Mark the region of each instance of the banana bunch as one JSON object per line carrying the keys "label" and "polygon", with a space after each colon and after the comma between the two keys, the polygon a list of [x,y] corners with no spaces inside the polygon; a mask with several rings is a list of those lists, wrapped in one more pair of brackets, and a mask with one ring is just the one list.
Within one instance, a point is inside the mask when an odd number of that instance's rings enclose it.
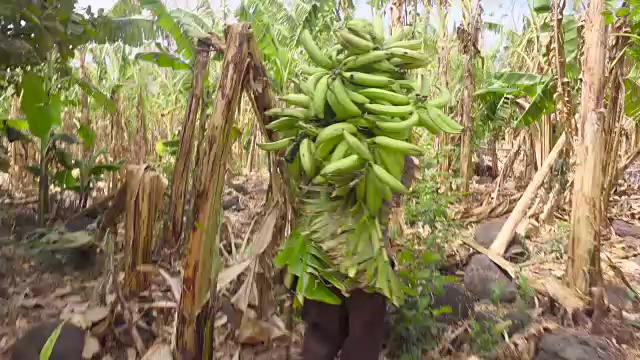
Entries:
{"label": "banana bunch", "polygon": [[[429,99],[429,90],[423,80],[421,88],[407,76],[407,71],[424,67],[432,60],[421,52],[422,40],[410,39],[411,27],[404,27],[386,39],[381,18],[377,17],[371,22],[361,19],[351,20],[334,34],[337,43],[325,52],[316,44],[308,30],[303,30],[300,35],[300,43],[313,64],[301,67],[296,82],[301,92],[278,97],[287,107],[269,109],[265,114],[274,120],[265,127],[280,134],[279,140],[257,145],[265,151],[283,150],[292,172],[298,175],[307,188],[320,189],[315,193],[308,193],[311,198],[344,203],[351,212],[350,225],[341,227],[340,233],[326,234],[326,227],[311,225],[306,234],[337,264],[340,273],[351,279],[360,279],[364,284],[379,291],[397,303],[402,298],[403,286],[391,268],[381,229],[381,211],[383,203],[392,199],[394,193],[407,194],[409,190],[401,183],[405,155],[420,156],[425,151],[409,141],[414,128],[421,127],[433,134],[460,133],[463,128],[442,111],[452,100],[448,91],[442,90],[437,98]],[[318,218],[323,216],[320,212],[308,211],[308,216]]]}

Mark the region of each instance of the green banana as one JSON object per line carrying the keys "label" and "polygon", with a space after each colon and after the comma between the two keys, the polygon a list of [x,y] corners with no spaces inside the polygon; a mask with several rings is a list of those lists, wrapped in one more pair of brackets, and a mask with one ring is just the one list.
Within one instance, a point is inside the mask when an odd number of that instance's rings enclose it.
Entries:
{"label": "green banana", "polygon": [[304,29],[300,34],[299,38],[300,42],[311,60],[316,64],[321,67],[327,70],[332,68],[332,64],[329,58],[326,57],[318,46],[313,39],[308,29]]}
{"label": "green banana", "polygon": [[311,86],[310,88],[306,82],[303,82],[296,79],[291,80],[297,85],[303,93],[312,98],[314,94],[314,90]]}
{"label": "green banana", "polygon": [[300,73],[307,76],[311,76],[320,73],[326,74],[327,70],[323,68],[307,66],[304,65],[300,67]]}
{"label": "green banana", "polygon": [[297,125],[298,125],[299,129],[304,131],[309,135],[313,137],[317,136],[321,130],[321,129],[313,125],[306,123],[302,121],[299,121]]}
{"label": "green banana", "polygon": [[407,120],[396,122],[378,122],[376,125],[384,131],[391,132],[398,132],[407,130],[418,124],[420,118],[418,112],[414,112]]}
{"label": "green banana", "polygon": [[398,68],[404,70],[412,70],[424,68],[428,67],[431,63],[431,61],[427,59],[423,60],[418,60],[411,62],[404,62],[395,66]]}
{"label": "green banana", "polygon": [[300,144],[299,154],[300,156],[301,164],[305,173],[312,179],[315,175],[316,171],[315,164],[314,153],[315,151],[313,142],[310,141],[309,138],[304,138]]}
{"label": "green banana", "polygon": [[420,62],[429,60],[428,55],[414,50],[399,48],[390,48],[385,51],[387,51],[395,56],[395,58],[403,60],[409,62]]}
{"label": "green banana", "polygon": [[309,112],[307,109],[297,108],[273,108],[264,112],[265,115],[271,117],[277,116],[280,117],[292,117],[300,119],[305,119],[309,117]]}
{"label": "green banana", "polygon": [[405,40],[412,32],[412,27],[408,26],[404,26],[404,27],[398,30],[390,37],[385,41],[383,47],[390,47],[393,43]]}
{"label": "green banana", "polygon": [[318,146],[324,142],[330,139],[340,136],[345,132],[352,133],[356,133],[357,129],[354,125],[347,123],[342,122],[340,123],[336,123],[328,126],[321,130],[316,139],[316,146]]}
{"label": "green banana", "polygon": [[447,106],[451,99],[451,97],[450,92],[446,89],[442,89],[439,95],[436,99],[431,100],[427,102],[427,105],[437,108],[441,109]]}
{"label": "green banana", "polygon": [[454,134],[461,133],[464,127],[456,122],[445,114],[441,109],[428,105],[426,107],[428,115],[433,121],[435,125],[439,127],[443,132]]}
{"label": "green banana", "polygon": [[304,94],[288,94],[283,96],[279,96],[278,99],[279,100],[283,101],[291,105],[297,106],[305,108],[309,107],[311,102],[310,97]]}
{"label": "green banana", "polygon": [[274,131],[281,131],[294,128],[298,122],[299,121],[297,118],[287,117],[282,117],[278,119],[271,122],[265,126],[266,129]]}
{"label": "green banana", "polygon": [[410,99],[406,96],[395,92],[383,89],[377,88],[367,88],[359,91],[358,93],[372,100],[381,100],[386,101],[394,105],[407,105],[410,103]]}
{"label": "green banana", "polygon": [[442,133],[442,131],[433,121],[425,109],[418,109],[417,111],[419,115],[420,125],[428,130],[431,134],[436,135],[438,135]]}
{"label": "green banana", "polygon": [[357,104],[366,104],[371,102],[368,98],[362,95],[357,92],[345,87],[348,96],[350,100]]}
{"label": "green banana", "polygon": [[343,138],[337,136],[328,140],[327,140],[316,146],[315,157],[319,160],[325,160],[332,152],[341,141],[343,141]]}
{"label": "green banana", "polygon": [[329,89],[326,96],[329,106],[333,111],[335,115],[335,119],[341,121],[345,120],[349,118],[349,114],[347,110],[343,108],[341,103],[337,101],[337,99],[333,90]]}
{"label": "green banana", "polygon": [[364,118],[362,117],[354,117],[356,118],[347,119],[345,122],[352,124],[356,126],[364,127],[368,127],[372,125]]}
{"label": "green banana", "polygon": [[363,160],[357,155],[352,155],[344,158],[340,160],[328,164],[321,170],[320,175],[328,175],[338,173],[345,173],[350,172],[355,170],[363,164]]}
{"label": "green banana", "polygon": [[363,19],[353,19],[346,23],[345,27],[358,36],[367,40],[372,41],[370,34],[372,31],[372,24],[367,21]]}
{"label": "green banana", "polygon": [[400,48],[412,50],[420,50],[422,47],[422,40],[402,40],[404,41],[399,41],[392,43],[391,43],[384,47],[385,49],[392,48]]}
{"label": "green banana", "polygon": [[333,152],[329,161],[331,163],[338,161],[345,157],[349,148],[349,146],[346,140],[342,140],[335,148]]}
{"label": "green banana", "polygon": [[282,149],[286,147],[292,143],[295,138],[294,137],[290,137],[266,143],[258,143],[257,146],[261,149],[265,151],[274,151]]}
{"label": "green banana", "polygon": [[366,195],[366,177],[362,177],[359,181],[357,186],[356,189],[356,199],[358,203],[362,204],[363,207]]}
{"label": "green banana", "polygon": [[376,136],[370,140],[375,144],[402,153],[415,156],[424,155],[424,150],[417,146],[408,142],[391,138],[384,136]]}
{"label": "green banana", "polygon": [[313,102],[313,112],[315,116],[321,119],[324,119],[325,107],[327,100],[327,96],[329,75],[325,75],[320,78],[315,88]]}
{"label": "green banana", "polygon": [[416,81],[414,80],[397,80],[396,83],[400,88],[414,92],[418,90],[418,85]]}
{"label": "green banana", "polygon": [[378,181],[375,174],[371,171],[367,171],[365,177],[366,175],[366,185],[365,202],[369,215],[374,216],[378,215],[382,205],[382,197],[380,193],[379,188]]}
{"label": "green banana", "polygon": [[408,131],[391,132],[385,131],[381,129],[379,127],[375,127],[371,129],[375,136],[382,136],[392,138],[398,140],[405,141],[409,141],[410,133],[412,129],[408,129]]}
{"label": "green banana", "polygon": [[372,68],[380,72],[383,72],[391,74],[394,76],[397,74],[399,69],[394,66],[391,62],[385,59],[385,60],[380,61],[373,64],[372,63]]}
{"label": "green banana", "polygon": [[386,185],[394,192],[404,194],[408,194],[409,192],[400,181],[396,179],[393,175],[388,172],[382,167],[376,164],[372,163],[371,167],[374,173],[380,182]]}
{"label": "green banana", "polygon": [[352,33],[345,29],[343,29],[338,31],[336,35],[337,35],[339,39],[349,47],[358,51],[369,51],[374,48],[374,44],[370,41],[362,38]]}
{"label": "green banana", "polygon": [[372,25],[372,29],[373,37],[376,43],[380,44],[384,43],[385,38],[384,29],[384,25],[382,17],[377,14],[373,17]]}
{"label": "green banana", "polygon": [[393,105],[371,104],[365,104],[364,106],[366,110],[372,113],[380,115],[384,115],[394,117],[405,117],[411,114],[414,110],[414,106],[410,104],[408,105]]}
{"label": "green banana", "polygon": [[315,97],[315,93],[317,85],[320,79],[326,75],[328,75],[325,73],[316,73],[316,74],[309,76],[306,82],[306,84],[309,89],[313,89],[313,94]]}
{"label": "green banana", "polygon": [[349,133],[345,131],[344,134],[344,138],[353,152],[365,160],[372,161],[373,159],[371,152],[369,151],[368,146],[364,144],[357,138]]}
{"label": "green banana", "polygon": [[341,65],[344,70],[348,70],[357,68],[391,58],[394,55],[385,51],[373,51],[360,55],[356,55],[349,58],[344,61]]}
{"label": "green banana", "polygon": [[350,82],[354,84],[371,87],[383,87],[392,85],[396,81],[387,77],[370,74],[359,72],[342,72],[341,75]]}
{"label": "green banana", "polygon": [[[330,91],[333,91],[337,102],[340,104],[340,108],[345,112],[344,115],[346,118],[350,118],[360,116],[362,113],[360,109],[352,102],[346,90],[340,77],[337,77],[332,83],[330,87]],[[335,109],[336,115],[340,115]]]}
{"label": "green banana", "polygon": [[374,154],[380,159],[375,162],[382,166],[391,174],[397,179],[400,180],[404,172],[404,165],[405,161],[403,153],[398,152],[384,148],[378,148],[374,150]]}

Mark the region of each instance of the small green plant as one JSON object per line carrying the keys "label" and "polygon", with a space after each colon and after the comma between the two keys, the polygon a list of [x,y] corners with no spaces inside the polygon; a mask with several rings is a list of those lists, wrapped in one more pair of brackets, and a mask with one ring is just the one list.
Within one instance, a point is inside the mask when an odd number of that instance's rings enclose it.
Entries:
{"label": "small green plant", "polygon": [[521,299],[528,305],[534,297],[536,293],[534,289],[529,285],[529,280],[527,276],[523,274],[519,274],[518,277],[519,288],[518,289],[518,293]]}
{"label": "small green plant", "polygon": [[491,301],[494,305],[498,306],[500,303],[505,294],[505,285],[501,282],[496,285],[496,286],[492,288],[491,293]]}
{"label": "small green plant", "polygon": [[471,327],[470,335],[472,340],[471,347],[474,352],[480,355],[487,355],[493,351],[500,342],[500,335],[503,329],[499,328],[496,324],[490,321],[474,321],[476,320],[470,322],[470,329]]}
{"label": "small green plant", "polygon": [[39,360],[49,360],[54,346],[58,338],[62,328],[66,322],[66,319],[59,324],[49,337],[46,342],[39,354]]}
{"label": "small green plant", "polygon": [[460,194],[450,191],[444,193],[441,189],[442,181],[449,182],[455,181],[450,174],[441,173],[433,169],[427,168],[428,164],[422,172],[422,179],[416,183],[413,187],[411,195],[407,198],[405,206],[405,219],[408,224],[412,225],[419,222],[433,227],[437,224],[447,223],[452,221],[449,215],[448,207],[460,198]]}

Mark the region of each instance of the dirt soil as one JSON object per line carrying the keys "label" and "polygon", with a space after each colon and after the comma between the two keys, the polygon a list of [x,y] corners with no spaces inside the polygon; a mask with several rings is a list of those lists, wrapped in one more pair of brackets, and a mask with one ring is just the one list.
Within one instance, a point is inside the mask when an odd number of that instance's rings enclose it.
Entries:
{"label": "dirt soil", "polygon": [[[617,189],[611,203],[609,238],[603,245],[603,263],[608,303],[615,307],[603,323],[599,334],[591,334],[589,326],[570,327],[552,312],[546,299],[537,297],[524,301],[515,283],[481,260],[472,261],[476,274],[486,271],[489,279],[506,279],[509,291],[500,299],[492,299],[492,292],[476,293],[466,280],[448,287],[435,303],[451,306],[455,311],[438,319],[448,327],[441,339],[442,354],[432,358],[464,358],[461,354],[472,354],[468,345],[473,341],[473,322],[502,326],[508,322],[503,334],[510,340],[518,339],[518,333],[530,341],[535,336],[540,352],[536,359],[590,359],[587,354],[607,352],[611,357],[599,357],[603,359],[640,359],[640,338],[635,327],[640,321],[622,320],[620,310],[639,318],[640,305],[624,281],[636,289],[640,289],[640,220],[640,197],[635,186],[627,184]],[[91,335],[97,340],[96,359],[135,359],[135,344],[122,311],[108,329],[103,328],[105,308],[99,306],[105,258],[101,249],[91,264],[82,263],[87,253],[73,253],[54,256],[50,254],[32,255],[25,248],[30,232],[37,228],[35,221],[35,204],[16,205],[0,203],[0,299],[0,359],[9,358],[11,346],[33,326],[81,314]],[[222,256],[226,267],[237,262],[248,241],[247,233],[261,213],[268,184],[268,174],[252,174],[231,179],[225,189],[223,199],[224,217],[222,237]],[[510,259],[527,276],[539,278],[552,277],[561,279],[564,273],[568,229],[562,218],[552,226],[545,226],[525,239],[514,239],[519,257]],[[150,290],[133,299],[126,299],[138,317],[138,332],[145,349],[166,351],[166,344],[170,343],[176,304],[166,277],[155,274]],[[253,326],[244,324],[230,305],[242,282],[241,278],[224,289],[221,294],[225,301],[216,318],[216,339],[219,351],[215,358],[230,359],[239,354],[238,338],[248,345],[242,352],[243,358],[268,359],[284,359],[283,346],[265,347],[259,333],[248,335],[242,332]],[[459,235],[489,246],[504,218],[464,229]],[[471,201],[480,206],[491,192],[491,184],[475,184]],[[181,262],[156,264],[178,279]],[[465,248],[467,262],[473,253],[460,242],[451,242],[459,254]],[[294,335],[294,348],[298,348],[303,329],[299,324]],[[514,184],[508,184],[506,192],[511,194],[521,190]],[[115,243],[121,249],[124,234],[121,228]],[[106,295],[108,303],[118,296],[112,288]],[[507,359],[495,353],[487,357]],[[0,198],[10,198],[10,194],[0,194]],[[466,270],[460,263],[459,275]]]}

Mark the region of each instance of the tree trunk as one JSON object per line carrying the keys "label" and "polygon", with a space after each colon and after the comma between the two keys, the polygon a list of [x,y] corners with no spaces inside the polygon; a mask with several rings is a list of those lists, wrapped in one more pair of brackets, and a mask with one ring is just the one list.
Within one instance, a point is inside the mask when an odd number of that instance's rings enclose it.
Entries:
{"label": "tree trunk", "polygon": [[142,89],[139,89],[137,100],[137,114],[136,143],[132,145],[135,153],[136,159],[136,164],[143,164],[146,160],[147,155],[148,139],[147,140],[148,135],[144,105],[144,99],[142,93]]}
{"label": "tree trunk", "polygon": [[393,34],[397,30],[401,28],[404,24],[405,0],[392,0],[391,5],[391,12],[390,33]]}
{"label": "tree trunk", "polygon": [[[440,35],[440,39],[438,43],[439,50],[438,55],[438,65],[439,83],[441,87],[448,90],[449,88],[449,46],[448,31],[449,7],[450,5],[448,0],[438,0],[438,14],[440,18],[439,29]],[[446,133],[444,133],[438,136],[437,143],[436,153],[440,155],[439,172],[446,173],[450,170],[450,157],[448,151],[448,137]]]}
{"label": "tree trunk", "polygon": [[220,270],[220,261],[218,257],[219,234],[218,230],[221,218],[221,198],[225,180],[225,168],[231,145],[231,129],[246,78],[247,67],[249,63],[249,48],[251,35],[250,24],[241,23],[228,26],[225,31],[226,47],[223,66],[212,116],[202,149],[202,158],[200,163],[196,190],[194,195],[194,224],[188,231],[188,253],[185,266],[176,335],[176,358],[191,358],[207,360],[213,359],[215,350],[213,332],[214,313],[216,298],[217,276]]}
{"label": "tree trunk", "polygon": [[[610,193],[614,182],[618,175],[618,162],[620,142],[623,135],[623,127],[622,120],[624,117],[624,88],[622,83],[625,69],[625,54],[629,37],[625,36],[617,36],[612,39],[609,54],[609,65],[608,84],[607,88],[610,90],[603,130],[604,134],[611,134],[610,138],[606,140],[604,154],[604,159],[607,159],[604,176],[604,187],[602,195],[603,205],[603,211],[607,212],[610,197]],[[628,17],[621,17],[613,30],[617,33],[621,33],[628,30]]]}
{"label": "tree trunk", "polygon": [[585,41],[582,76],[583,80],[578,127],[578,142],[576,150],[576,167],[572,200],[571,232],[570,232],[566,278],[567,286],[588,295],[590,286],[601,284],[602,276],[600,265],[600,228],[602,217],[602,206],[601,197],[604,183],[602,168],[606,137],[611,135],[603,133],[605,78],[605,70],[607,27],[601,14],[604,9],[604,1],[591,1],[587,10],[584,32]]}
{"label": "tree trunk", "polygon": [[210,55],[210,42],[205,39],[200,39],[198,43],[188,105],[180,137],[180,145],[171,181],[171,191],[169,203],[169,212],[164,234],[164,241],[165,245],[173,247],[178,244],[182,235],[185,204],[186,191],[189,181],[189,172],[191,168],[193,145],[195,138],[194,134],[197,127],[197,119],[200,112],[200,106],[202,102],[204,80],[207,75],[207,71]]}
{"label": "tree trunk", "polygon": [[473,132],[472,103],[475,90],[474,60],[479,51],[480,18],[481,14],[480,0],[468,0],[462,2],[463,6],[464,26],[458,28],[458,36],[464,56],[464,84],[462,104],[462,121],[464,128],[462,133],[461,150],[461,164],[460,173],[463,180],[463,191],[468,193],[470,180],[472,176]]}
{"label": "tree trunk", "polygon": [[489,147],[490,154],[491,158],[491,163],[492,169],[490,174],[493,179],[497,178],[499,173],[499,163],[497,151],[497,145],[498,135],[496,130],[494,129],[492,132],[489,142],[490,142]]}
{"label": "tree trunk", "polygon": [[[91,120],[89,114],[89,101],[87,93],[85,91],[81,91],[81,100],[80,98],[81,108],[80,123],[91,129]],[[86,46],[81,50],[80,59],[80,79],[88,81],[86,74],[86,68],[85,63],[86,59],[87,47]],[[83,145],[82,147],[83,151],[81,153],[86,160],[89,156],[90,149]]]}

